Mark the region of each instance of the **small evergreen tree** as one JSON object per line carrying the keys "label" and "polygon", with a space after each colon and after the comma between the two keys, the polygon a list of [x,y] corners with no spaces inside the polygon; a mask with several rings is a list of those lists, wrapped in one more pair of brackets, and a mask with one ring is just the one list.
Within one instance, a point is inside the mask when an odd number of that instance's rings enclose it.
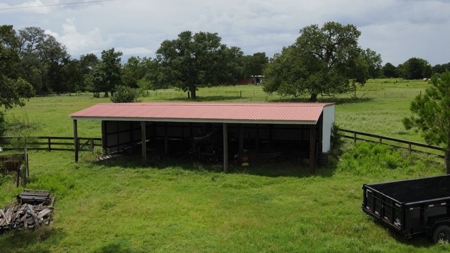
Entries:
{"label": "small evergreen tree", "polygon": [[450,71],[447,71],[438,77],[435,73],[431,80],[432,86],[425,91],[425,94],[418,95],[411,104],[411,111],[415,116],[408,117],[403,119],[403,123],[406,129],[410,129],[415,128],[421,131],[423,136],[428,144],[441,145],[445,151],[445,161],[447,174],[450,174]]}

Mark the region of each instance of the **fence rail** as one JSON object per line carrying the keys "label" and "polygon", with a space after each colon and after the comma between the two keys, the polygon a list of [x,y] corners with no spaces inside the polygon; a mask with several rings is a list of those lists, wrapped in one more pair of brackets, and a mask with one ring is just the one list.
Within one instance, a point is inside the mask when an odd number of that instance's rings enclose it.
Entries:
{"label": "fence rail", "polygon": [[[445,157],[445,151],[442,147],[430,145],[422,143],[399,139],[378,135],[356,131],[343,129],[339,129],[345,139],[352,139],[354,142],[359,141],[363,141],[383,144],[392,146],[398,148],[406,149],[410,152],[418,152],[437,156],[443,158]],[[33,150],[60,151],[74,151],[74,137],[36,136],[38,137],[33,137],[27,138],[27,150]],[[102,147],[102,138],[93,138],[79,137],[79,151],[94,151],[95,147]],[[0,146],[4,150],[19,150],[23,149],[23,144],[19,147],[15,144],[24,140],[22,137],[0,137]]]}
{"label": "fence rail", "polygon": [[435,155],[441,158],[445,158],[445,150],[441,147],[437,146],[429,145],[422,143],[393,138],[389,137],[383,136],[367,133],[357,131],[342,129],[338,130],[343,133],[343,137],[345,138],[354,140],[354,142],[359,141],[363,141],[384,144],[399,148],[405,149],[411,152],[418,152],[426,154]]}
{"label": "fence rail", "polygon": [[[38,136],[34,137],[30,137],[26,138],[20,137],[0,137],[0,146],[4,151],[11,150],[22,150],[26,139],[26,145],[28,150],[35,150],[58,151],[74,151],[74,137],[66,137],[44,136]],[[94,151],[94,147],[102,147],[102,138],[93,138],[79,137],[79,151]]]}

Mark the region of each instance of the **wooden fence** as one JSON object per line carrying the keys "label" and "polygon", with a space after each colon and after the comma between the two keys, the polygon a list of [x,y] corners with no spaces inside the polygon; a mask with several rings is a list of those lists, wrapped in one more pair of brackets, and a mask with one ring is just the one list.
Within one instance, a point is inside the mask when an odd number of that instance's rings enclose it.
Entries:
{"label": "wooden fence", "polygon": [[[26,141],[28,150],[35,150],[58,151],[74,151],[74,137],[65,137],[43,136],[39,136],[35,137],[29,137]],[[11,150],[23,150],[25,139],[21,137],[0,137],[0,146],[4,151]],[[88,138],[78,137],[80,146],[79,151],[94,151],[94,147],[102,147],[102,138]]]}
{"label": "wooden fence", "polygon": [[[441,147],[410,141],[383,136],[351,130],[339,129],[339,130],[344,138],[351,139],[355,142],[358,141],[363,141],[383,144],[392,146],[398,148],[405,149],[411,152],[418,152],[437,156],[443,158],[445,157],[445,150]],[[74,137],[69,137],[39,136],[37,137],[30,137],[27,141],[27,150],[33,150],[60,151],[74,151]],[[94,151],[95,147],[102,147],[102,138],[87,138],[79,137],[80,148],[79,151]],[[14,145],[20,142],[23,139],[19,137],[0,137],[0,146],[4,150],[23,150],[23,145]]]}
{"label": "wooden fence", "polygon": [[350,130],[342,129],[338,129],[343,135],[344,138],[351,139],[355,141],[353,142],[359,141],[363,141],[384,144],[389,145],[394,147],[408,150],[410,152],[418,152],[426,154],[435,155],[441,158],[445,158],[445,151],[442,147],[430,145],[425,144],[411,141],[404,140],[383,136],[367,133]]}

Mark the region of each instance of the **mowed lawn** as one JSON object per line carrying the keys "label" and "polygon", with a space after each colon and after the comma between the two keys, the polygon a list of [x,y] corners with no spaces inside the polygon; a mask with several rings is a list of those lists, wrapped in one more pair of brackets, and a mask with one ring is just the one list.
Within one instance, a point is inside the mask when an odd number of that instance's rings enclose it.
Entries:
{"label": "mowed lawn", "polygon": [[[167,158],[153,160],[147,168],[141,168],[139,157],[123,157],[101,162],[93,162],[95,155],[82,152],[79,163],[75,163],[71,152],[33,152],[29,154],[31,181],[28,188],[51,190],[57,197],[53,223],[36,231],[15,231],[0,235],[0,252],[449,252],[449,245],[432,245],[423,235],[407,240],[376,223],[361,211],[362,184],[444,174],[443,162],[436,158],[399,153],[408,163],[399,163],[397,168],[383,169],[383,157],[375,158],[371,164],[354,161],[347,157],[319,169],[315,175],[309,175],[307,163],[293,159],[261,157],[252,161],[249,167],[233,166],[228,174],[221,173],[221,165],[200,163]],[[387,80],[365,84],[357,93],[362,99],[354,100],[344,96],[337,98],[336,121],[343,128],[420,141],[421,137],[416,133],[404,130],[400,121],[409,112],[409,104],[413,97],[427,87],[427,83],[415,82],[394,83]],[[37,98],[30,99],[26,107],[9,111],[7,116],[21,117],[26,114],[28,119],[41,125],[36,135],[71,136],[73,129],[69,114],[99,102],[110,102],[106,98],[96,99],[86,95]],[[232,86],[216,88],[204,88],[199,91],[200,101],[287,101],[291,99],[264,94],[258,86]],[[10,180],[0,185],[0,204],[4,206],[14,201],[14,196],[22,191]],[[162,100],[185,100],[184,93],[175,91],[162,91],[157,95],[151,92],[143,101]],[[80,136],[100,136],[99,122],[79,121]],[[346,150],[352,153],[352,143],[346,143]]]}

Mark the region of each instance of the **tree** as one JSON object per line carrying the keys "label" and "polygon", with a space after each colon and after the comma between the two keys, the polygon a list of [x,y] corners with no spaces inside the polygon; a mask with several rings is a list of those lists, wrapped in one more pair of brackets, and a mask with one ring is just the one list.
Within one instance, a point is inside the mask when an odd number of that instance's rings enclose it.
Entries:
{"label": "tree", "polygon": [[133,57],[128,58],[127,62],[122,66],[122,81],[123,85],[134,88],[138,88],[139,86],[138,84],[140,80],[144,79],[147,73],[146,64],[147,57],[142,59],[139,57],[131,56]]}
{"label": "tree", "polygon": [[371,78],[379,78],[382,74],[382,62],[381,55],[376,53],[376,52],[368,48],[368,49],[362,51],[362,55],[364,59],[368,64],[368,69],[370,79]]}
{"label": "tree", "polygon": [[268,58],[264,52],[257,52],[259,53],[255,53],[252,55],[247,55],[243,57],[243,76],[244,78],[248,78],[252,76],[253,75],[262,75],[264,69],[268,62]]}
{"label": "tree", "polygon": [[7,129],[7,126],[5,118],[5,113],[2,111],[0,111],[0,137],[3,136]]}
{"label": "tree", "polygon": [[38,27],[27,27],[19,31],[19,52],[21,60],[19,66],[22,78],[23,78],[32,84],[37,93],[50,92],[55,91],[59,93],[67,91],[69,88],[64,81],[64,76],[63,71],[64,65],[70,61],[70,56],[67,52],[65,46],[58,42],[53,36],[46,34],[44,30]]}
{"label": "tree", "polygon": [[450,61],[449,63],[443,64],[438,64],[432,67],[432,73],[443,73],[447,70],[449,70],[450,72]]}
{"label": "tree", "polygon": [[399,68],[401,73],[401,77],[407,79],[416,79],[429,78],[431,75],[432,69],[430,64],[426,60],[419,58],[414,57],[409,59],[405,62]]}
{"label": "tree", "polygon": [[228,48],[226,45],[221,43],[221,38],[215,33],[200,32],[193,35],[189,30],[179,34],[177,39],[163,41],[156,53],[156,58],[159,65],[159,71],[154,82],[157,87],[165,87],[172,85],[190,93],[192,98],[196,99],[196,91],[199,85],[216,85],[229,82],[234,82],[236,76],[239,72],[239,67],[238,60],[242,55],[240,48],[234,47]]}
{"label": "tree", "polygon": [[64,87],[65,91],[72,92],[82,91],[84,88],[84,76],[81,68],[81,64],[79,60],[73,59],[66,59],[60,71],[61,76],[61,80],[63,84],[61,87]]}
{"label": "tree", "polygon": [[289,95],[296,96],[306,94],[310,94],[310,101],[316,101],[319,94],[331,96],[335,94],[339,94],[349,92],[355,90],[355,83],[364,84],[369,77],[369,64],[364,57],[363,50],[358,47],[358,40],[360,33],[354,25],[344,25],[334,22],[328,22],[321,28],[317,25],[308,26],[300,30],[300,35],[294,44],[288,47],[283,48],[282,53],[274,56],[270,61],[264,72],[265,78],[264,91],[269,93],[277,92],[283,95]]}
{"label": "tree", "polygon": [[121,60],[122,52],[116,52],[114,48],[107,50],[103,50],[101,54],[101,60],[95,67],[92,73],[92,83],[94,92],[105,92],[105,97],[108,97],[108,92],[111,92],[112,96],[117,86],[121,85],[122,81],[121,64]]}
{"label": "tree", "polygon": [[90,90],[95,90],[95,89],[92,83],[92,73],[93,71],[96,67],[99,62],[99,61],[98,57],[94,54],[90,53],[92,54],[81,55],[79,60],[80,68],[81,73],[83,77],[83,83],[79,83],[79,88],[81,91]]}
{"label": "tree", "polygon": [[70,56],[66,50],[65,46],[58,42],[53,36],[47,35],[46,38],[40,46],[39,51],[41,62],[46,70],[46,74],[47,80],[44,87],[46,92],[55,92],[59,94],[63,92],[70,91],[70,87],[63,77],[70,79],[71,77],[64,76],[63,71],[64,65],[71,63]]}
{"label": "tree", "polygon": [[394,78],[398,77],[398,74],[397,69],[394,65],[389,62],[385,64],[382,69],[383,75],[385,77],[390,78]]}
{"label": "tree", "polygon": [[435,74],[431,79],[432,86],[426,89],[425,94],[418,95],[411,104],[410,109],[414,116],[408,117],[403,119],[403,124],[407,130],[414,128],[421,131],[422,134],[428,144],[441,145],[445,151],[445,161],[447,174],[450,174],[450,93],[450,71],[447,71],[439,77]]}
{"label": "tree", "polygon": [[34,91],[30,84],[21,78],[17,78],[15,67],[20,61],[18,48],[19,42],[15,32],[12,26],[4,25],[0,27],[0,108],[10,109],[16,106],[24,106],[24,98],[29,98],[34,95]]}

